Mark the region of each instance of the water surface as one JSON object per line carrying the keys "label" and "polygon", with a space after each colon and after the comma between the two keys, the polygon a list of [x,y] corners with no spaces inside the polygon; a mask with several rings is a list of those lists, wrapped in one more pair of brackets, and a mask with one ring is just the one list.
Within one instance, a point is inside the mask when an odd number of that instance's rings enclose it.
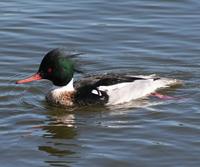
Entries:
{"label": "water surface", "polygon": [[[200,39],[200,2],[196,0],[139,0],[111,1],[97,0],[78,1],[52,0],[9,1],[1,0],[0,5],[0,37],[0,145],[1,151],[0,162],[5,167],[19,166],[24,167],[66,166],[73,167],[91,166],[96,167],[109,166],[130,167],[134,166],[141,167],[153,167],[157,166],[172,167],[198,167],[200,163],[199,157],[200,153],[200,108],[199,104],[200,98],[199,84],[200,69],[200,51],[199,47]],[[45,103],[44,94],[52,87],[51,83],[44,81],[21,85],[15,85],[15,81],[36,72],[39,64],[44,54],[51,49],[56,47],[64,48],[68,51],[87,53],[79,57],[80,61],[87,62],[83,67],[86,73],[113,71],[111,72],[127,71],[137,74],[151,74],[155,73],[161,76],[176,78],[184,81],[184,86],[166,90],[165,94],[181,98],[177,100],[163,100],[152,98],[131,103],[129,107],[125,106],[105,107],[58,108]]]}

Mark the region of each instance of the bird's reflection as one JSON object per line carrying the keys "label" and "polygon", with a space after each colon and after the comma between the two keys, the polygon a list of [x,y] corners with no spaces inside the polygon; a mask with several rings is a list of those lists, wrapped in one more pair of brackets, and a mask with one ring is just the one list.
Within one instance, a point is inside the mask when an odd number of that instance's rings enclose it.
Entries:
{"label": "bird's reflection", "polygon": [[67,155],[75,154],[73,153],[75,152],[68,150],[64,150],[58,149],[54,147],[50,146],[39,146],[39,150],[42,151],[43,151],[50,154],[51,155],[57,156],[60,157]]}
{"label": "bird's reflection", "polygon": [[55,125],[57,124],[53,125],[44,126],[43,129],[45,132],[46,133],[42,136],[46,138],[59,139],[72,139],[76,136],[76,132],[72,126],[70,127],[63,125]]}
{"label": "bird's reflection", "polygon": [[[48,119],[44,121],[46,125],[41,127],[43,132],[42,135],[44,141],[42,145],[38,146],[38,149],[43,152],[47,153],[49,158],[45,161],[49,166],[56,165],[60,166],[68,164],[65,160],[69,160],[69,161],[75,157],[79,157],[82,149],[80,142],[78,142],[78,136],[80,135],[78,130],[81,124],[83,123],[79,121],[84,121],[91,116],[92,118],[96,117],[97,119],[110,113],[109,115],[116,114],[123,114],[126,112],[131,112],[135,109],[140,108],[145,108],[149,110],[153,110],[155,105],[156,106],[164,102],[157,100],[144,99],[142,100],[134,101],[130,103],[122,104],[124,105],[102,107],[96,106],[85,107],[81,107],[70,109],[64,109],[47,105],[46,108],[47,113],[46,114]],[[100,125],[103,126],[103,124]]]}
{"label": "bird's reflection", "polygon": [[47,153],[49,158],[48,157],[44,162],[51,166],[54,165],[68,165],[68,163],[67,159],[69,159],[77,155],[77,151],[75,150],[80,150],[80,146],[76,143],[77,131],[75,121],[75,115],[71,113],[69,113],[61,109],[56,109],[53,107],[49,107],[48,110],[47,114],[48,120],[44,122],[47,122],[47,125],[43,126],[42,127],[43,134],[42,136],[44,141],[42,145],[38,146],[38,150]]}

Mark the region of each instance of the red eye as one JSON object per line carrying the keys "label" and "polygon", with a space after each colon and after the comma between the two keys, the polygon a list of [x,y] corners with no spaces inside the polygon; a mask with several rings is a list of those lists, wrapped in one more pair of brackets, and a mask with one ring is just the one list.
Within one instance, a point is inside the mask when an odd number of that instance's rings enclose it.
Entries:
{"label": "red eye", "polygon": [[48,68],[47,72],[50,73],[52,73],[52,68]]}

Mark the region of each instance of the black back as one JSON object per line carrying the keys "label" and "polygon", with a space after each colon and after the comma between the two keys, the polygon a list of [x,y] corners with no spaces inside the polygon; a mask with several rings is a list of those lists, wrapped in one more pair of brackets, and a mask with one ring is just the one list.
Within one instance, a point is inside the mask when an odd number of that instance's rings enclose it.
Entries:
{"label": "black back", "polygon": [[[112,73],[108,74],[91,76],[84,77],[83,79],[77,82],[75,82],[75,87],[77,91],[77,92],[75,95],[75,99],[76,103],[78,103],[82,105],[87,104],[104,104],[104,103],[108,102],[109,98],[106,92],[104,91],[98,90],[98,87],[101,86],[108,86],[125,82],[133,82],[137,80],[145,80],[144,78],[136,77],[130,75],[124,74],[110,74]],[[93,90],[96,90],[97,94],[92,93]]]}

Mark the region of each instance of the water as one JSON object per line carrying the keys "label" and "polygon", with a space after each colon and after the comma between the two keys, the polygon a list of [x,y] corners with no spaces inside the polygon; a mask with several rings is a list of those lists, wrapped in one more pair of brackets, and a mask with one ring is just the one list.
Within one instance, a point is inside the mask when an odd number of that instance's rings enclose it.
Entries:
{"label": "water", "polygon": [[[23,167],[67,166],[72,167],[87,166],[100,167],[104,166],[143,167],[169,167],[200,167],[200,123],[200,109],[199,105],[200,97],[199,82],[200,51],[199,47],[200,39],[200,2],[196,0],[139,0],[111,1],[97,0],[79,1],[51,0],[11,1],[1,0],[0,5],[0,37],[0,148],[1,154],[0,158],[1,166],[8,167],[18,166]],[[185,84],[181,87],[165,90],[165,94],[182,97],[178,100],[162,100],[154,98],[133,102],[130,106],[100,107],[87,107],[68,109],[53,107],[45,102],[44,95],[51,87],[51,83],[44,81],[21,85],[15,85],[15,81],[36,72],[43,55],[49,50],[58,47],[64,48],[69,51],[82,52],[87,54],[80,56],[79,60],[85,62],[83,66],[86,73],[113,71],[127,71],[137,74],[150,74],[154,73],[167,77],[171,77],[183,80]]]}

